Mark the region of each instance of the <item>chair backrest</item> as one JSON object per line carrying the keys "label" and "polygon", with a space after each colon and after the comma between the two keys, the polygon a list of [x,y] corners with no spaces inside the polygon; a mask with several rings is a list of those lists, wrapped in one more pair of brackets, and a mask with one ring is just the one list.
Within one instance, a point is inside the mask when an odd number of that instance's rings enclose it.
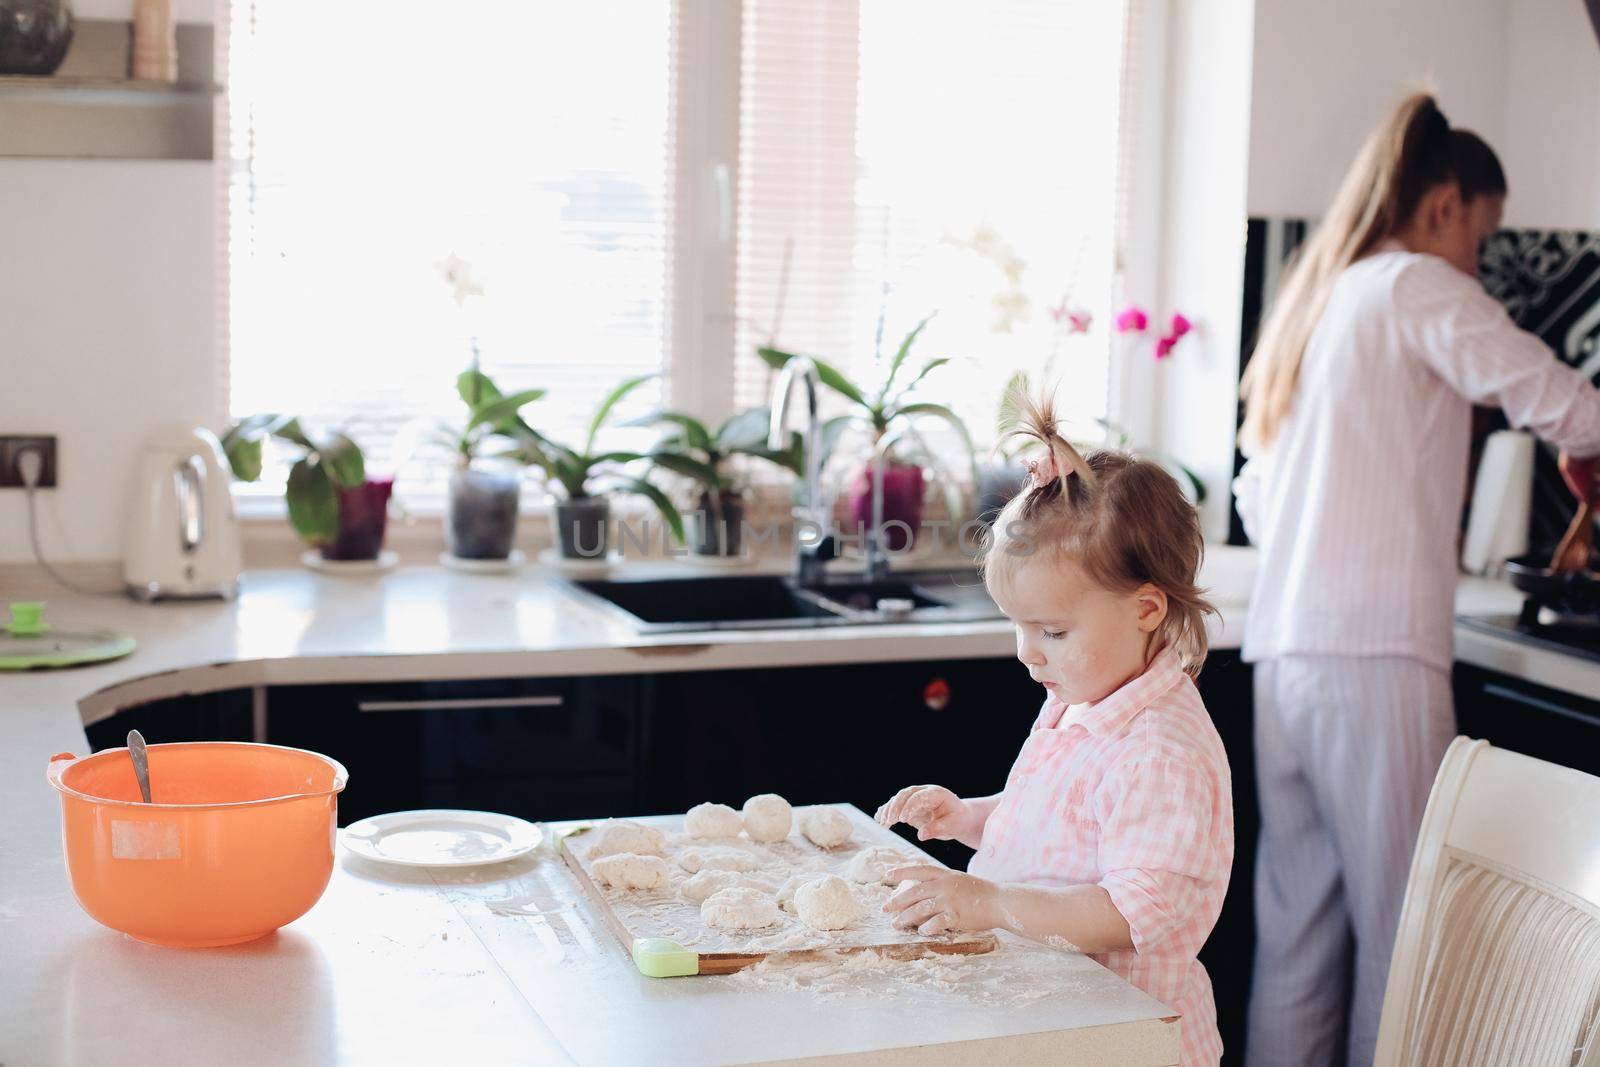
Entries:
{"label": "chair backrest", "polygon": [[1600,1067],[1600,850],[1600,778],[1459,737],[1444,758],[1425,813],[1408,882],[1384,1003],[1375,1063],[1383,1067],[1509,1067],[1520,1064]]}

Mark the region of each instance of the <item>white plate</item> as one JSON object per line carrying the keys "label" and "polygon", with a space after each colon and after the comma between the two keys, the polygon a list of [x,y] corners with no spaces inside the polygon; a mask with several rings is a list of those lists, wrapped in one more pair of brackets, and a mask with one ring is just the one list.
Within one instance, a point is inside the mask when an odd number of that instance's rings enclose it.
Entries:
{"label": "white plate", "polygon": [[468,573],[503,573],[517,570],[526,562],[525,554],[520,550],[513,550],[506,559],[468,559],[456,557],[448,553],[440,553],[439,558],[440,563],[447,568]]}
{"label": "white plate", "polygon": [[520,818],[491,812],[444,809],[428,809],[378,815],[358,821],[341,831],[340,838],[346,849],[365,858],[380,862],[413,867],[465,867],[500,863],[526,854],[538,846],[544,834],[538,827]]}
{"label": "white plate", "polygon": [[546,548],[539,553],[538,558],[539,563],[566,573],[577,574],[595,574],[604,573],[624,561],[619,552],[612,552],[602,559],[579,558],[575,559],[563,557],[555,548]]}
{"label": "white plate", "polygon": [[312,570],[330,574],[355,575],[382,573],[392,569],[398,564],[399,557],[396,551],[383,549],[376,560],[325,560],[317,550],[309,550],[300,556],[301,563]]}

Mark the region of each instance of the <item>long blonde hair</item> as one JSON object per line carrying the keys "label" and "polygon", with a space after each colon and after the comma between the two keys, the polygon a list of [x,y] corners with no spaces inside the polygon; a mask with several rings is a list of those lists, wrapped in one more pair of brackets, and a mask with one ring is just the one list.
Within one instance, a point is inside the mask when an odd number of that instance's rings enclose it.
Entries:
{"label": "long blonde hair", "polygon": [[1471,131],[1451,128],[1431,94],[1417,93],[1407,96],[1366,140],[1324,219],[1293,261],[1261,328],[1254,351],[1240,385],[1247,409],[1240,437],[1247,450],[1270,446],[1290,409],[1306,348],[1340,273],[1410,222],[1424,194],[1439,184],[1456,182],[1465,201],[1481,194],[1505,194],[1506,178],[1492,149]]}
{"label": "long blonde hair", "polygon": [[1153,636],[1152,653],[1172,647],[1187,673],[1198,675],[1209,647],[1204,616],[1216,612],[1196,583],[1205,548],[1197,514],[1170,473],[1155,462],[1110,449],[1081,452],[1067,440],[1056,414],[1052,390],[1033,395],[1019,382],[1006,401],[1011,423],[1006,436],[1029,437],[1045,447],[1054,476],[1022,489],[1002,510],[988,532],[980,567],[987,585],[1009,581],[1015,564],[1032,555],[1055,553],[1074,560],[1102,588],[1131,593],[1147,583],[1167,594],[1167,614]]}

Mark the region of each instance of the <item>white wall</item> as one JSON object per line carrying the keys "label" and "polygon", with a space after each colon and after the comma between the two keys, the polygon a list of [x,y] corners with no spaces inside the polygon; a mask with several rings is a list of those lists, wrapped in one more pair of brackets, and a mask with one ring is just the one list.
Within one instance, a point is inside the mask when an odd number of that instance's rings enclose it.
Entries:
{"label": "white wall", "polygon": [[[214,350],[212,166],[206,162],[49,160],[0,159],[0,204],[7,205],[0,285],[0,432],[57,434],[59,489],[41,491],[41,532],[49,558],[58,561],[119,559],[120,535],[133,460],[144,438],[162,424],[215,425],[220,387]],[[0,490],[0,563],[31,560],[22,491]]]}
{"label": "white wall", "polygon": [[1502,140],[1493,143],[1504,153],[1510,191],[1506,215],[1511,226],[1600,229],[1600,43],[1579,0],[1510,0],[1507,119]]}
{"label": "white wall", "polygon": [[1513,226],[1600,228],[1600,48],[1580,0],[1345,0],[1260,0],[1256,7],[1249,164],[1249,212],[1254,215],[1319,216],[1365,135],[1404,91],[1431,83],[1452,123],[1480,132],[1501,154],[1511,189],[1505,222]]}

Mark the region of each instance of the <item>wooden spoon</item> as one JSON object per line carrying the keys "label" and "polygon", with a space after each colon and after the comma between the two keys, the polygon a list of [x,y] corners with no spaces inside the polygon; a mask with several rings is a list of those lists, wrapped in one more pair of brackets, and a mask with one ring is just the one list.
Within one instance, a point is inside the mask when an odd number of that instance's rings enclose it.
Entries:
{"label": "wooden spoon", "polygon": [[1570,574],[1588,570],[1594,544],[1593,495],[1582,501],[1572,522],[1552,557],[1550,569],[1557,574]]}

